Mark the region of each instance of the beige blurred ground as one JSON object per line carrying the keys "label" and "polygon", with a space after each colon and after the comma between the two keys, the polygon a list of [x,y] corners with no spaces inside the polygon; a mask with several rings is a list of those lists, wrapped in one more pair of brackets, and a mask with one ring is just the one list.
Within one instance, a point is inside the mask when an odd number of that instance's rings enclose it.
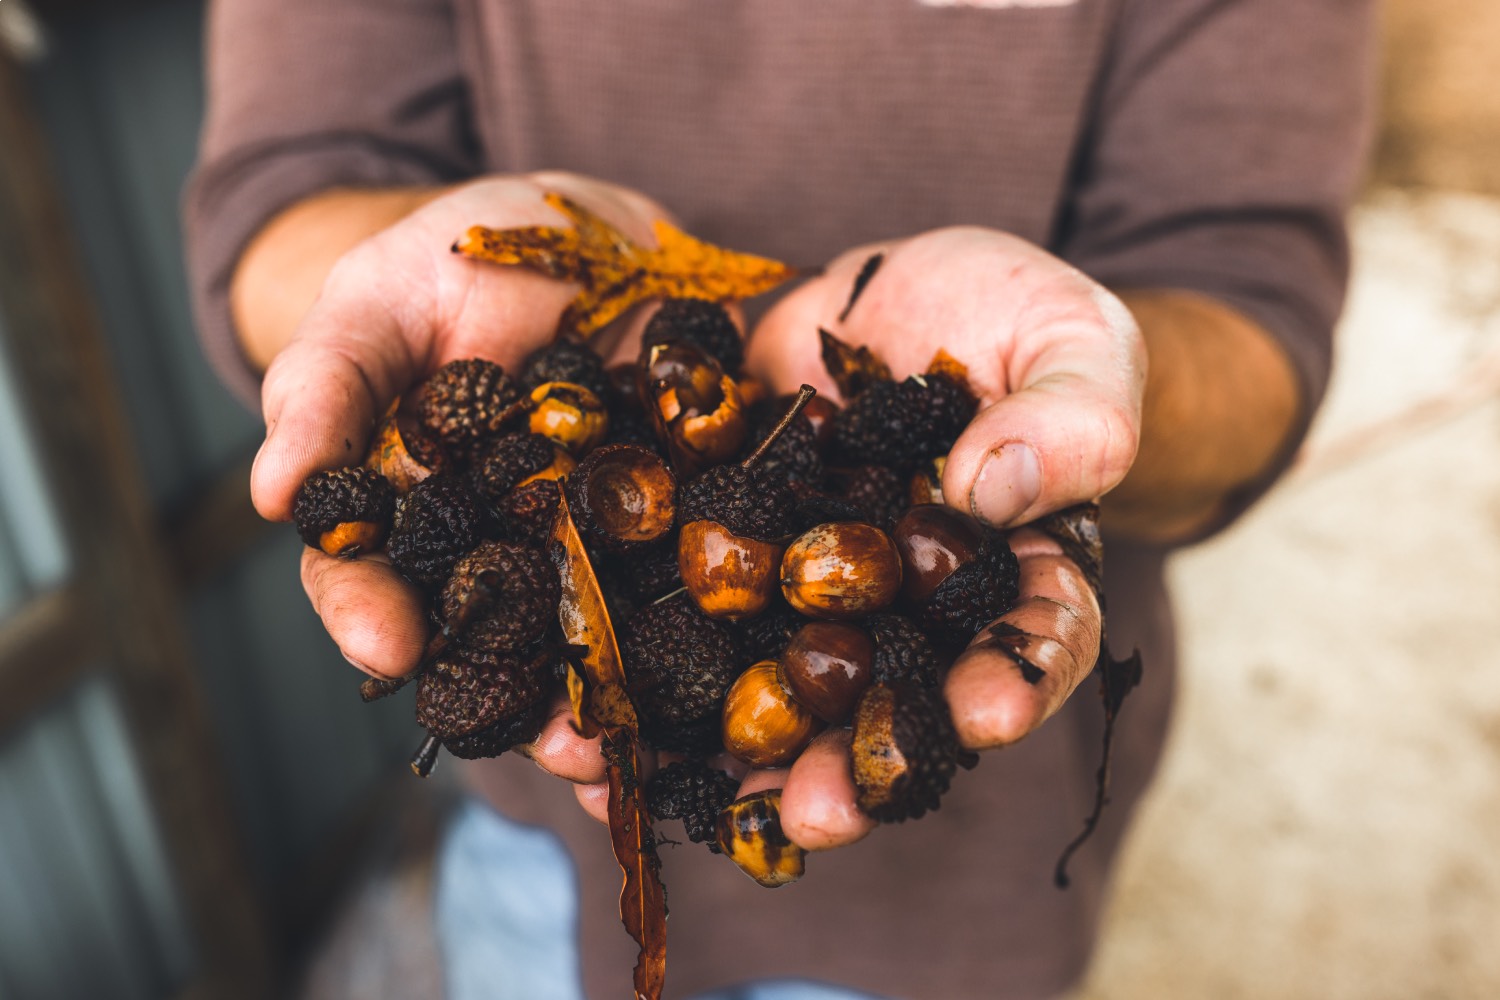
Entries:
{"label": "beige blurred ground", "polygon": [[1095,967],[1076,1000],[1484,1000],[1500,996],[1500,92],[1493,69],[1500,52],[1500,4],[1493,0],[1389,0],[1385,5],[1384,120],[1372,187],[1355,217],[1356,272],[1334,385],[1298,468],[1266,501],[1229,533],[1177,557],[1172,567],[1184,644],[1182,697],[1167,764],[1129,842]]}
{"label": "beige blurred ground", "polygon": [[1330,396],[1298,468],[1268,499],[1230,532],[1173,560],[1183,643],[1182,699],[1168,763],[1131,839],[1109,915],[1102,951],[1080,1000],[1243,998],[1362,1000],[1500,997],[1500,282],[1500,200],[1468,194],[1373,192],[1355,218],[1357,262],[1351,307],[1339,333],[1340,365]]}

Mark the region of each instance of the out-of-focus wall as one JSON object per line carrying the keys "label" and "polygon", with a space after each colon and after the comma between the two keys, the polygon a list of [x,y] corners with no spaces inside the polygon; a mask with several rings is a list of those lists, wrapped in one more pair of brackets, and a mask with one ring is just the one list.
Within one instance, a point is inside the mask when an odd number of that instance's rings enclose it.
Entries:
{"label": "out-of-focus wall", "polygon": [[1500,89],[1495,82],[1495,63],[1500,54],[1500,4],[1492,0],[1384,0],[1383,127],[1374,170],[1375,183],[1450,189],[1500,194]]}

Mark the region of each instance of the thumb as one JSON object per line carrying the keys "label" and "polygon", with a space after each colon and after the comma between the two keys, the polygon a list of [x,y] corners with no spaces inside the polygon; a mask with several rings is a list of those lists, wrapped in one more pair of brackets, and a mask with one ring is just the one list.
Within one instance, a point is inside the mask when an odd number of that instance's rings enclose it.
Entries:
{"label": "thumb", "polygon": [[1018,525],[1072,504],[1091,501],[1120,483],[1134,460],[1139,441],[1146,358],[1134,320],[1120,301],[1096,285],[1085,295],[1058,298],[1056,307],[1026,310],[1014,337],[1022,363],[1011,366],[1012,392],[986,402],[951,449],[943,474],[943,491],[948,503],[1000,528]]}

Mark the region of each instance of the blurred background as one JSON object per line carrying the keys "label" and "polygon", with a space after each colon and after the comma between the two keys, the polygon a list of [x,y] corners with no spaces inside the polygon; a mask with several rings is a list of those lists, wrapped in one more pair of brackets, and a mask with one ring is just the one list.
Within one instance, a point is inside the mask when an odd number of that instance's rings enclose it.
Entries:
{"label": "blurred background", "polygon": [[[199,357],[186,307],[176,208],[201,116],[200,1],[0,0],[0,999],[285,996],[370,848],[372,818],[401,814],[404,765],[416,733],[406,703],[366,705],[295,584],[298,539],[255,518],[244,491],[260,423],[227,398]],[[1173,560],[1184,648],[1181,699],[1167,766],[1129,842],[1099,956],[1079,998],[1460,998],[1500,996],[1500,619],[1500,104],[1490,67],[1500,46],[1500,5],[1490,0],[1387,0],[1382,140],[1354,224],[1356,271],[1334,387],[1308,444],[1287,480],[1235,528]]]}

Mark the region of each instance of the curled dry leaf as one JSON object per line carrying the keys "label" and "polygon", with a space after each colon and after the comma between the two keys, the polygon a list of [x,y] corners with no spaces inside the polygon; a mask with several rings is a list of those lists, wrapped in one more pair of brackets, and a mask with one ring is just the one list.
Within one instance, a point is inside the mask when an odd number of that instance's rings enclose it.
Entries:
{"label": "curled dry leaf", "polygon": [[616,638],[598,581],[568,508],[565,492],[561,497],[550,548],[561,578],[559,620],[565,639],[576,654],[582,673],[570,662],[568,688],[576,723],[583,734],[603,731],[602,750],[607,765],[609,826],[613,851],[624,876],[620,901],[622,923],[639,947],[634,982],[636,1000],[658,1000],[665,978],[666,906],[656,845],[640,784],[636,713],[626,692],[624,671]]}
{"label": "curled dry leaf", "polygon": [[658,219],[653,226],[658,248],[640,247],[604,220],[558,193],[548,192],[544,200],[569,218],[573,228],[537,226],[497,230],[474,225],[452,246],[454,251],[471,258],[499,264],[523,266],[582,286],[559,323],[559,329],[588,337],[638,303],[657,298],[697,298],[724,301],[745,299],[770,290],[798,273],[793,267],[768,258],[733,252],[699,240]]}

